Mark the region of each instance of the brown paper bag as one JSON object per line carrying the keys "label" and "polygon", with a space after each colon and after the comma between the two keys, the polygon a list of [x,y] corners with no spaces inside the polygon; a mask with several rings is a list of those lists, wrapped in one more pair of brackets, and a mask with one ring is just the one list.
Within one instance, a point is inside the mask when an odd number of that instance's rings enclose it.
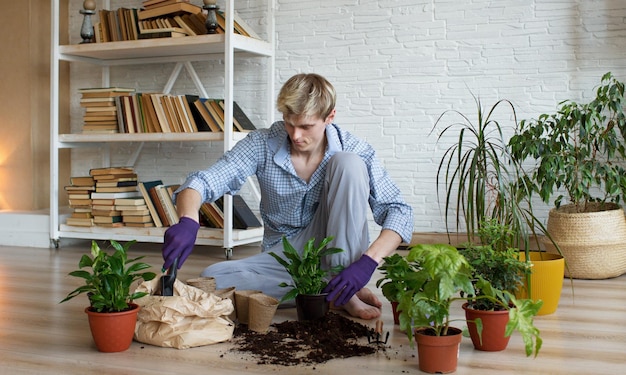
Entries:
{"label": "brown paper bag", "polygon": [[150,281],[144,282],[138,286],[137,291],[149,292],[149,295],[133,301],[141,306],[135,330],[135,340],[140,342],[157,346],[181,349],[212,344],[232,339],[235,324],[227,317],[235,310],[231,299],[223,299],[213,294],[209,294],[197,288],[185,284],[177,279],[174,284],[174,295],[166,297],[153,295],[159,283],[158,277]]}

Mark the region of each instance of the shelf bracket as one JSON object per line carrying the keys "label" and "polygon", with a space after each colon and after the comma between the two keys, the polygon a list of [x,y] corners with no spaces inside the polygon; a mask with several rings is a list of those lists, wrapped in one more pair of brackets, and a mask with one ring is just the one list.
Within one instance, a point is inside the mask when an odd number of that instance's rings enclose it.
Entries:
{"label": "shelf bracket", "polygon": [[171,91],[184,66],[196,88],[200,93],[203,98],[208,98],[208,94],[203,86],[201,81],[194,68],[190,61],[183,62],[177,62],[163,90],[163,94],[169,94]]}

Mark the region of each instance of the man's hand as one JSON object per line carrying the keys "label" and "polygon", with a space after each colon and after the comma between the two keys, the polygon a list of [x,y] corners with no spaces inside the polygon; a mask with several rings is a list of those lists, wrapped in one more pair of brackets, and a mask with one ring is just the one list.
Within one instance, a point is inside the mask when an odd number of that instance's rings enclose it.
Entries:
{"label": "man's hand", "polygon": [[327,300],[332,302],[336,306],[341,306],[348,302],[353,295],[360,290],[367,284],[376,268],[379,264],[370,257],[364,254],[361,258],[347,267],[331,280],[324,291],[329,293]]}
{"label": "man's hand", "polygon": [[191,253],[193,249],[199,228],[199,223],[192,219],[187,217],[181,217],[178,223],[167,229],[164,236],[164,243],[162,249],[162,254],[164,261],[163,269],[169,269],[175,259],[178,258],[178,268],[180,268],[184,262]]}

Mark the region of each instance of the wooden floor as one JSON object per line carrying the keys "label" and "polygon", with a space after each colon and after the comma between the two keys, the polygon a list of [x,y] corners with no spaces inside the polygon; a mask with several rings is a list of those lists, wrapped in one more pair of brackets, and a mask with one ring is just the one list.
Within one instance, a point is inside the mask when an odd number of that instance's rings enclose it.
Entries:
{"label": "wooden floor", "polygon": [[[317,366],[287,367],[256,364],[255,359],[230,351],[232,344],[226,343],[184,350],[155,347],[134,342],[129,350],[121,353],[99,354],[92,342],[84,309],[84,299],[78,298],[63,304],[57,303],[79,283],[66,274],[76,268],[80,254],[88,251],[88,243],[54,249],[0,247],[0,374],[239,374],[243,373],[300,374],[336,374],[346,370],[356,374],[419,374],[415,348],[411,348],[405,335],[392,325],[391,313],[386,302],[383,313],[384,329],[392,333],[386,351],[371,356],[331,361]],[[460,350],[457,374],[624,374],[626,370],[626,275],[610,280],[574,280],[574,297],[567,279],[557,313],[536,318],[536,324],[541,330],[544,344],[538,358],[525,358],[521,337],[514,333],[507,350],[500,352],[482,352],[474,350],[469,338],[464,338]],[[183,280],[194,277],[208,264],[225,259],[220,248],[199,247],[181,270],[179,278]],[[161,266],[160,244],[138,244],[132,250],[132,254],[143,254],[156,271]],[[274,321],[295,320],[295,309],[279,309]],[[256,250],[236,248],[234,258],[244,257]],[[461,308],[456,305],[455,316],[461,316]],[[375,275],[370,283],[372,287],[379,275]]]}

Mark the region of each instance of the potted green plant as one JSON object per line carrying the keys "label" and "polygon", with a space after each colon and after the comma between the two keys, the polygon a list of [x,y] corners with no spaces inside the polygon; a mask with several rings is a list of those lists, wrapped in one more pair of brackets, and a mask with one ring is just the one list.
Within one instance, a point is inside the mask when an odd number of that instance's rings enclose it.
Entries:
{"label": "potted green plant", "polygon": [[136,281],[151,280],[157,275],[152,272],[141,272],[151,267],[147,263],[139,262],[143,257],[129,259],[127,252],[129,247],[137,241],[128,241],[123,245],[111,239],[110,244],[114,251],[111,255],[100,248],[96,241],[91,242],[91,256],[83,254],[78,264],[79,268],[68,275],[83,279],[83,284],[68,294],[61,302],[65,302],[83,293],[87,294],[89,301],[89,306],[84,310],[88,315],[90,327],[94,340],[99,351],[106,352],[116,352],[123,351],[129,348],[134,334],[136,318],[139,307],[131,301],[146,296],[146,292],[131,292],[131,287]]}
{"label": "potted green plant", "polygon": [[537,119],[521,120],[518,132],[509,141],[512,154],[518,160],[525,162],[536,161],[531,174],[532,189],[528,192],[537,194],[547,204],[554,198],[554,207],[549,214],[547,231],[554,243],[546,243],[547,250],[553,252],[558,250],[565,256],[567,264],[566,274],[574,278],[585,278],[598,279],[618,276],[626,272],[626,222],[620,203],[626,199],[626,170],[623,163],[626,157],[624,138],[626,134],[626,116],[624,112],[624,83],[620,82],[609,72],[604,75],[593,99],[587,103],[580,103],[570,100],[560,102],[555,113],[541,114]]}
{"label": "potted green plant", "polygon": [[[400,310],[400,327],[407,335],[412,346],[414,336],[417,345],[420,370],[432,373],[446,373],[455,371],[462,330],[451,325],[451,306],[454,301],[460,300],[471,301],[481,299],[488,299],[499,304],[509,311],[509,321],[507,325],[507,336],[517,329],[524,337],[527,355],[537,354],[541,346],[538,330],[532,325],[532,318],[538,310],[541,303],[525,299],[519,301],[510,293],[496,289],[486,280],[479,278],[478,282],[474,283],[472,267],[465,257],[453,246],[445,244],[419,244],[411,247],[406,260],[413,265],[412,286],[401,292],[398,309]],[[482,332],[482,322],[478,319],[473,322]],[[478,296],[474,287],[475,283],[483,292]]]}
{"label": "potted green plant", "polygon": [[411,277],[416,274],[413,265],[408,262],[406,258],[397,253],[391,255],[383,258],[383,264],[377,268],[381,271],[382,277],[376,281],[376,287],[381,289],[383,296],[390,302],[392,309],[394,324],[399,325],[399,312],[397,307],[402,292],[409,288],[412,281]]}
{"label": "potted green plant", "polygon": [[[521,332],[528,351],[533,349],[533,338],[537,339],[537,353],[542,343],[537,330],[530,320],[518,320],[509,325],[511,308],[519,309],[518,305],[528,303],[523,300],[515,300],[514,296],[523,284],[525,275],[530,272],[529,263],[519,259],[518,250],[510,246],[514,234],[508,227],[498,224],[494,219],[482,224],[479,233],[481,240],[480,244],[468,243],[460,252],[468,261],[472,269],[472,282],[474,283],[475,295],[470,297],[463,306],[467,321],[469,334],[476,349],[487,351],[498,351],[506,349],[510,338],[511,329]],[[543,302],[530,302],[522,309],[529,312],[528,319],[537,314]],[[478,329],[476,322],[479,318],[482,326],[482,334]]]}
{"label": "potted green plant", "polygon": [[[548,256],[536,251],[541,248],[540,238],[546,233],[546,228],[535,215],[530,193],[533,187],[518,158],[511,151],[505,134],[513,134],[518,126],[515,106],[509,100],[500,100],[487,109],[483,108],[481,101],[474,96],[477,109],[474,117],[457,110],[444,110],[435,123],[434,130],[446,122],[438,137],[438,142],[445,138],[455,137],[456,141],[447,148],[439,164],[436,178],[438,195],[442,188],[445,192],[444,209],[447,232],[466,230],[467,242],[476,242],[481,225],[491,220],[508,227],[514,234],[511,246],[521,250],[520,259],[533,264],[533,273],[526,276],[524,290],[529,297],[543,300],[542,314],[554,313],[560,299],[562,283],[557,279],[564,262],[558,254]],[[449,224],[453,216],[455,220],[455,227]],[[500,119],[509,119],[506,124]]]}
{"label": "potted green plant", "polygon": [[342,267],[338,266],[327,269],[322,269],[322,259],[326,256],[344,251],[339,248],[327,248],[327,245],[334,237],[326,237],[316,246],[314,237],[306,242],[301,252],[297,251],[284,235],[282,241],[285,259],[273,252],[268,253],[281,264],[292,278],[292,284],[283,283],[279,286],[292,288],[282,297],[281,303],[295,298],[298,320],[313,320],[323,316],[329,311],[329,303],[326,299],[327,293],[322,292],[326,286],[330,275],[341,271]]}

